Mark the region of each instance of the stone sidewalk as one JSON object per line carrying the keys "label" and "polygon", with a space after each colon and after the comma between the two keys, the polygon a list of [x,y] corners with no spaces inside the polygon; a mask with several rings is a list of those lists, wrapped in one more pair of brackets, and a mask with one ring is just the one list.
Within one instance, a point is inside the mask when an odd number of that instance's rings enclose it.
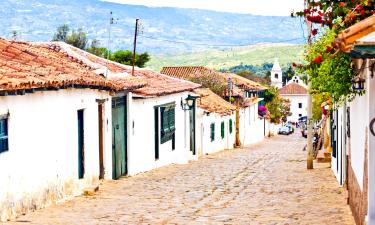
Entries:
{"label": "stone sidewalk", "polygon": [[213,155],[207,156],[200,160],[186,165],[172,165],[133,177],[122,179],[118,181],[107,181],[102,184],[97,195],[89,197],[77,197],[71,201],[34,212],[19,218],[9,224],[144,224],[306,224],[313,225],[324,224],[354,224],[349,208],[346,202],[346,195],[344,189],[340,188],[327,164],[315,164],[316,168],[310,171],[306,170],[306,153],[301,150],[306,140],[297,135],[279,136],[266,140],[260,144],[241,149],[227,151]]}

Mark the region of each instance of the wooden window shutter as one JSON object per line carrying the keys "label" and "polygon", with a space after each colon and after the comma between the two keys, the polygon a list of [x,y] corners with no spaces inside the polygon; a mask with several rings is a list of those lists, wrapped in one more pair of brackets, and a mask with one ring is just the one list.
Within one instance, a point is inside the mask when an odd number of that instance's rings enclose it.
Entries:
{"label": "wooden window shutter", "polygon": [[233,131],[233,122],[231,118],[229,121],[229,132],[232,133]]}
{"label": "wooden window shutter", "polygon": [[209,134],[211,134],[210,137],[212,143],[215,139],[215,124],[213,123],[211,123],[210,128],[211,133]]}
{"label": "wooden window shutter", "polygon": [[225,126],[224,122],[221,122],[221,138],[223,139],[225,136]]}

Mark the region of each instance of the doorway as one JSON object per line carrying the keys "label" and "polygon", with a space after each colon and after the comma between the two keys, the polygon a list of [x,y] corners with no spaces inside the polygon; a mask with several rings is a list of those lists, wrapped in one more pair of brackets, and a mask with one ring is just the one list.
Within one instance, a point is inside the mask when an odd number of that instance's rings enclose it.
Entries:
{"label": "doorway", "polygon": [[84,162],[84,110],[79,110],[77,111],[78,129],[78,178],[83,180],[85,171]]}
{"label": "doorway", "polygon": [[104,179],[104,103],[100,102],[98,104],[98,114],[99,140],[99,179]]}
{"label": "doorway", "polygon": [[126,111],[126,100],[125,96],[121,97],[117,97],[112,99],[112,165],[113,179],[117,179],[122,176],[127,174],[127,151],[126,147],[127,143],[127,131],[126,127],[127,125],[126,120],[127,116]]}

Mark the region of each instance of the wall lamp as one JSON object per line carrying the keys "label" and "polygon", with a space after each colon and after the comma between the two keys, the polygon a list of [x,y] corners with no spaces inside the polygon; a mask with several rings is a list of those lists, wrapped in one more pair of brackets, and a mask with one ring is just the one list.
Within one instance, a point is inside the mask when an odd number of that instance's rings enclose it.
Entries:
{"label": "wall lamp", "polygon": [[192,110],[194,106],[195,100],[198,97],[190,96],[192,95],[187,95],[189,96],[185,99],[183,100],[181,97],[181,108],[186,111],[187,110]]}

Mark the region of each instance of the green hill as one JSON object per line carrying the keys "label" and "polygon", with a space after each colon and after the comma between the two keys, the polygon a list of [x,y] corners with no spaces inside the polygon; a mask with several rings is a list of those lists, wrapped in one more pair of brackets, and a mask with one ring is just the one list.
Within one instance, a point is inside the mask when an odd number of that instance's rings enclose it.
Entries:
{"label": "green hill", "polygon": [[275,57],[279,58],[280,66],[284,66],[288,63],[297,62],[302,62],[302,57],[304,49],[302,45],[272,44],[263,44],[261,45],[256,45],[243,47],[239,47],[223,50],[211,50],[193,53],[189,53],[174,55],[152,55],[150,62],[148,62],[147,67],[154,70],[159,71],[164,66],[174,66],[201,65],[216,69],[226,69],[240,64],[251,65],[260,65],[267,62],[269,63],[273,63]]}

